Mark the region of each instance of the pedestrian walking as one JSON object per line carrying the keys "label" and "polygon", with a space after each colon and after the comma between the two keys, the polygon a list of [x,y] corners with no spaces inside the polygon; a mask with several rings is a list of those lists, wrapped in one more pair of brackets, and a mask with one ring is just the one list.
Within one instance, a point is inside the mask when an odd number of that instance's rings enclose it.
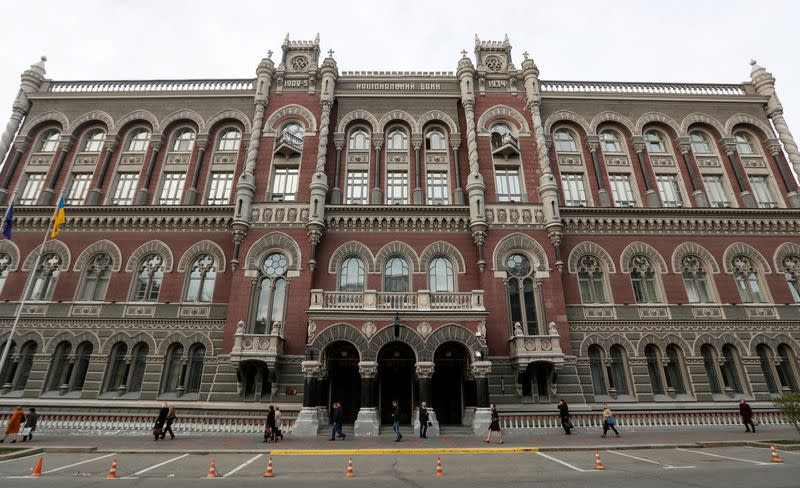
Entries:
{"label": "pedestrian walking", "polygon": [[616,420],[612,412],[606,403],[602,405],[603,409],[602,413],[603,419],[603,432],[602,437],[606,437],[608,430],[613,430],[617,438],[621,437],[619,433],[615,428]]}
{"label": "pedestrian walking", "polygon": [[23,435],[22,442],[32,441],[33,432],[35,431],[38,420],[38,415],[35,410],[32,406],[29,410],[28,414],[25,415],[25,422],[22,431]]}
{"label": "pedestrian walking", "polygon": [[280,438],[280,440],[283,440],[283,435],[281,430],[282,422],[282,413],[277,405],[275,408],[275,434],[277,438]]}
{"label": "pedestrian walking", "polygon": [[335,441],[337,437],[338,437],[344,440],[346,436],[342,431],[343,415],[343,410],[340,402],[334,402],[332,406],[333,406],[333,410],[331,418],[333,424],[330,441]]}
{"label": "pedestrian walking", "polygon": [[427,430],[429,426],[429,416],[427,408],[426,402],[422,402],[419,410],[420,438],[427,438]]}
{"label": "pedestrian walking", "polygon": [[275,410],[273,405],[269,405],[268,409],[265,432],[264,435],[264,442],[275,441],[275,436],[274,432],[275,428]]}
{"label": "pedestrian walking", "polygon": [[754,434],[756,432],[754,423],[753,422],[753,412],[751,406],[743,399],[741,399],[739,405],[739,411],[742,421],[746,428],[746,432],[751,432],[751,426]]}
{"label": "pedestrian walking", "polygon": [[167,402],[163,402],[156,419],[154,424],[153,433],[154,437],[154,441],[158,441],[162,436],[163,430],[169,411]]}
{"label": "pedestrian walking", "polygon": [[571,430],[573,427],[570,416],[569,408],[566,402],[562,399],[560,399],[558,405],[560,420],[562,427],[564,430],[566,435],[571,435]]}
{"label": "pedestrian walking", "polygon": [[170,405],[168,412],[165,422],[165,426],[162,430],[161,437],[162,440],[165,439],[166,433],[170,433],[171,440],[175,438],[174,431],[173,433],[172,426],[176,419],[175,407]]}
{"label": "pedestrian walking", "polygon": [[13,435],[13,440],[12,438],[11,443],[16,443],[21,424],[23,420],[24,414],[23,410],[21,406],[17,406],[12,412],[9,417],[8,421],[3,438],[0,439],[0,443],[4,442],[8,436]]}
{"label": "pedestrian walking", "polygon": [[496,432],[498,433],[500,439],[498,444],[504,444],[504,439],[502,431],[500,427],[499,419],[499,415],[496,408],[495,404],[490,404],[491,412],[491,421],[488,430],[487,440],[486,438],[483,442],[490,443],[493,433]]}
{"label": "pedestrian walking", "polygon": [[396,437],[395,442],[400,442],[403,436],[400,430],[400,426],[401,412],[398,401],[396,399],[392,401],[393,411],[392,410],[393,429],[394,433],[395,431]]}

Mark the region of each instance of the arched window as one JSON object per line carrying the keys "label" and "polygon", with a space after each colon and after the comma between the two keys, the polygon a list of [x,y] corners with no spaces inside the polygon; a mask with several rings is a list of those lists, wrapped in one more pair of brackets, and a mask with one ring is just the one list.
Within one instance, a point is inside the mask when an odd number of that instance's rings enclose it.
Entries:
{"label": "arched window", "polygon": [[217,270],[215,261],[213,256],[209,254],[205,254],[196,257],[193,261],[189,274],[185,298],[186,301],[195,302],[211,302],[213,296],[216,274]]}
{"label": "arched window", "polygon": [[490,132],[492,135],[497,134],[501,137],[512,133],[511,128],[505,123],[499,122],[492,125]]}
{"label": "arched window", "polygon": [[739,394],[743,393],[743,388],[739,372],[739,362],[738,352],[732,344],[725,344],[722,349],[722,360],[720,364],[720,367],[725,388]]}
{"label": "arched window", "polygon": [[24,390],[25,388],[32,368],[34,357],[37,352],[38,346],[36,342],[32,341],[28,341],[21,347],[19,358],[16,364],[16,370],[14,374],[13,384],[12,388],[17,391]]}
{"label": "arched window", "polygon": [[33,281],[29,284],[28,299],[33,300],[50,300],[52,296],[57,280],[61,263],[61,257],[54,253],[49,253],[42,256],[34,273]]}
{"label": "arched window", "polygon": [[365,287],[365,272],[363,263],[358,257],[349,257],[342,262],[339,273],[339,277],[338,290],[344,292],[363,292]]}
{"label": "arched window", "polygon": [[701,354],[703,359],[704,367],[709,384],[711,394],[718,394],[722,393],[717,371],[717,365],[718,363],[716,354],[713,348],[710,344],[704,344],[701,348]]}
{"label": "arched window", "polygon": [[592,381],[595,395],[607,395],[608,393],[605,378],[604,352],[600,346],[596,345],[589,346],[588,352]]}
{"label": "arched window", "polygon": [[69,356],[72,349],[71,344],[67,341],[61,341],[56,347],[52,356],[47,385],[44,391],[59,391],[63,385],[67,383],[69,379]]}
{"label": "arched window", "polygon": [[709,137],[705,132],[696,130],[690,133],[690,137],[691,145],[692,149],[695,154],[715,154]]}
{"label": "arched window", "polygon": [[387,150],[408,150],[408,137],[404,129],[397,128],[390,131],[387,136]]}
{"label": "arched window", "polygon": [[737,149],[740,155],[757,155],[759,152],[757,146],[753,140],[752,136],[748,133],[743,131],[739,131],[734,134]]}
{"label": "arched window", "polygon": [[38,152],[55,152],[58,146],[59,142],[60,135],[58,131],[54,129],[50,129],[43,134],[40,140],[38,148]]}
{"label": "arched window", "polygon": [[659,348],[653,344],[648,344],[645,348],[645,356],[651,385],[653,394],[664,394],[664,384],[662,380],[661,363],[661,356]]}
{"label": "arched window", "polygon": [[239,151],[242,136],[240,131],[234,128],[224,129],[218,141],[217,150],[220,151]]}
{"label": "arched window", "polygon": [[150,136],[149,130],[144,129],[138,129],[133,132],[128,144],[127,151],[134,152],[142,152],[146,151]]}
{"label": "arched window", "polygon": [[797,360],[795,354],[787,344],[783,343],[778,345],[777,349],[779,362],[778,361],[777,367],[778,375],[782,386],[784,390],[790,390],[794,392],[798,392],[798,385],[795,367],[794,366]]}
{"label": "arched window", "polygon": [[652,130],[647,132],[645,136],[647,148],[649,153],[659,154],[668,153],[668,147],[664,135],[660,131]]}
{"label": "arched window", "polygon": [[698,257],[693,255],[687,255],[682,258],[681,263],[681,269],[683,280],[689,303],[708,303],[713,301],[709,292],[709,287],[705,270],[703,265],[703,261]]}
{"label": "arched window", "polygon": [[132,291],[131,301],[137,301],[154,302],[158,301],[164,273],[163,268],[163,258],[157,254],[151,254],[144,257],[140,262]]}
{"label": "arched window", "polygon": [[146,367],[147,356],[149,353],[149,346],[145,342],[140,342],[134,346],[131,361],[130,372],[128,378],[126,391],[129,393],[136,393],[140,392]]}
{"label": "arched window", "polygon": [[625,369],[627,364],[625,351],[623,347],[618,344],[611,345],[610,354],[610,372],[609,376],[610,382],[610,388],[616,389],[616,393],[627,395],[629,391],[627,377]]}
{"label": "arched window", "polygon": [[533,275],[533,268],[528,258],[524,254],[513,253],[506,260],[506,266],[510,315],[512,326],[520,323],[524,331],[529,335],[537,335],[539,332],[537,308],[537,300],[535,296],[535,284]]}
{"label": "arched window", "polygon": [[616,131],[610,130],[605,130],[600,133],[600,137],[603,145],[603,152],[616,153],[623,152],[623,149],[620,136]]}
{"label": "arched window", "polygon": [[757,345],[756,350],[759,360],[762,372],[769,392],[773,394],[779,394],[780,390],[776,381],[775,374],[773,356],[768,346],[762,343]]}
{"label": "arched window", "polygon": [[107,372],[108,378],[105,390],[107,392],[120,392],[120,387],[125,385],[127,370],[127,357],[128,348],[126,343],[122,342],[117,342],[112,348],[109,357]]}
{"label": "arched window", "polygon": [[93,351],[93,347],[92,343],[85,341],[78,345],[76,349],[75,360],[73,368],[72,377],[70,383],[70,391],[81,391],[84,385],[90,362],[90,358]]}
{"label": "arched window", "polygon": [[83,151],[86,152],[100,152],[102,148],[105,137],[105,132],[99,129],[95,129],[89,133],[84,142]]}
{"label": "arched window", "polygon": [[277,322],[283,322],[286,292],[286,281],[285,276],[288,266],[288,259],[282,253],[272,253],[265,258],[261,267],[262,278],[260,284],[259,300],[254,325],[254,334],[269,334],[273,325]]}
{"label": "arched window", "polygon": [[607,303],[608,301],[606,297],[604,276],[601,261],[594,256],[588,255],[584,255],[579,259],[577,267],[578,269],[578,281],[582,304],[583,303],[589,304],[594,303]]}
{"label": "arched window", "polygon": [[[0,388],[4,388],[8,384],[12,383],[14,373],[15,365],[12,359],[16,351],[16,344],[13,340],[10,345],[7,358],[0,373]],[[0,343],[0,351],[5,350],[6,342]]]}
{"label": "arched window", "polygon": [[636,255],[631,258],[630,265],[631,272],[630,273],[635,299],[637,303],[660,303],[654,268],[649,258],[643,255]]}
{"label": "arched window", "polygon": [[578,150],[575,136],[570,130],[563,129],[555,131],[554,138],[555,147],[557,152],[577,152]]}
{"label": "arched window", "polygon": [[410,287],[409,278],[409,267],[407,261],[400,257],[392,257],[385,262],[384,269],[384,292],[396,292],[400,293],[409,291]]}
{"label": "arched window", "polygon": [[350,150],[354,150],[363,151],[369,150],[369,135],[365,130],[361,129],[357,129],[351,133],[349,140],[348,147]]}
{"label": "arched window", "polygon": [[426,135],[426,150],[435,151],[444,151],[447,149],[446,144],[446,140],[443,132],[438,129],[433,129],[428,131]]}
{"label": "arched window", "polygon": [[675,393],[680,394],[686,393],[686,389],[683,378],[682,354],[679,347],[674,344],[669,344],[666,349],[666,355],[667,363],[664,369],[665,376],[668,389],[672,389]]}
{"label": "arched window", "polygon": [[162,393],[178,393],[183,369],[183,359],[184,347],[179,343],[174,343],[168,348],[165,360],[164,375],[162,386]]}
{"label": "arched window", "polygon": [[106,295],[112,270],[113,260],[107,253],[99,253],[92,257],[87,266],[84,272],[84,276],[78,300],[83,301],[100,301],[104,300]]}
{"label": "arched window", "polygon": [[733,258],[732,262],[734,269],[734,277],[743,303],[763,303],[765,302],[758,276],[758,270],[750,258],[742,255],[738,255]]}
{"label": "arched window", "polygon": [[301,125],[296,122],[289,122],[283,126],[281,130],[281,134],[285,135],[289,135],[296,139],[297,141],[302,142],[304,135],[304,129]]}
{"label": "arched window", "polygon": [[449,259],[442,257],[436,257],[430,261],[428,268],[428,284],[430,292],[451,292],[455,291],[453,266]]}
{"label": "arched window", "polygon": [[176,134],[173,144],[172,150],[175,152],[188,152],[192,151],[195,138],[195,132],[191,129],[186,128],[178,131]]}
{"label": "arched window", "polygon": [[12,264],[12,258],[6,253],[0,252],[0,293],[2,293],[6,281],[10,272],[10,268]]}
{"label": "arched window", "polygon": [[[790,291],[795,302],[800,302],[800,257],[793,255],[791,255],[784,258],[782,263],[783,267],[784,275],[787,281]],[[0,290],[2,290],[2,285],[0,282]]]}
{"label": "arched window", "polygon": [[187,381],[185,391],[187,393],[199,393],[202,380],[203,365],[206,349],[204,345],[197,343],[190,348]]}

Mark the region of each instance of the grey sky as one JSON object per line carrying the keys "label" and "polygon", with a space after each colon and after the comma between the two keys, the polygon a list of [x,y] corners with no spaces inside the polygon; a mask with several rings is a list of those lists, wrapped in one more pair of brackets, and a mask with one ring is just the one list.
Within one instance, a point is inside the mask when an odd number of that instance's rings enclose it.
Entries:
{"label": "grey sky", "polygon": [[169,1],[165,0],[111,1],[72,0],[5,2],[0,8],[4,21],[0,34],[0,121],[4,129],[19,82],[19,74],[43,54],[48,55],[47,77],[59,80],[251,77],[268,48],[277,52],[287,31],[293,39],[312,39],[319,31],[323,52],[333,47],[340,70],[368,69],[455,70],[462,48],[472,53],[474,33],[487,40],[500,40],[509,33],[516,67],[521,64],[522,52],[529,51],[539,67],[542,79],[581,80],[742,82],[749,79],[751,56],[775,75],[777,89],[785,108],[785,115],[796,138],[800,138],[800,64],[797,57],[800,3],[789,1],[694,1],[626,2],[572,0],[567,2],[515,1],[342,1]]}

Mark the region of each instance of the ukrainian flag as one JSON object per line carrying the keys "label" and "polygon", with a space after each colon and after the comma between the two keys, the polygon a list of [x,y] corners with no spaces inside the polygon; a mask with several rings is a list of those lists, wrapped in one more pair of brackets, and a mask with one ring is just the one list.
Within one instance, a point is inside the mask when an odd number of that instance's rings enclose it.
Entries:
{"label": "ukrainian flag", "polygon": [[62,195],[59,200],[58,206],[55,215],[54,219],[53,226],[50,237],[53,238],[57,237],[59,235],[61,226],[66,222],[65,211],[65,205],[64,196]]}

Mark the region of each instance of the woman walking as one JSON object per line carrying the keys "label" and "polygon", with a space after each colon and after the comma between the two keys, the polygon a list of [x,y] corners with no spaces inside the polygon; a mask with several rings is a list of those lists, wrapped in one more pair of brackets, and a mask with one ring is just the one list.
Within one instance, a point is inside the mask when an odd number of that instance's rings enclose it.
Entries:
{"label": "woman walking", "polygon": [[175,438],[174,433],[172,429],[172,426],[176,419],[175,407],[170,405],[168,412],[165,422],[165,425],[162,431],[161,435],[161,439],[164,440],[167,432],[170,434],[171,440]]}
{"label": "woman walking", "polygon": [[164,427],[169,411],[167,402],[163,402],[161,407],[159,410],[153,429],[154,441],[158,441],[160,437],[163,438],[162,435]]}
{"label": "woman walking", "polygon": [[603,433],[602,437],[605,438],[609,429],[613,430],[617,438],[621,437],[615,427],[616,421],[614,416],[607,404],[603,404],[603,409],[602,413],[603,419]]}
{"label": "woman walking", "polygon": [[0,443],[4,442],[9,435],[13,435],[13,440],[12,438],[11,443],[16,443],[17,438],[24,415],[23,410],[21,406],[17,406],[10,415],[3,438],[0,439]]}
{"label": "woman walking", "polygon": [[488,429],[488,436],[483,442],[490,443],[493,433],[496,432],[498,433],[500,439],[498,444],[503,444],[504,442],[503,434],[499,422],[499,415],[496,408],[496,404],[491,404],[491,421],[490,425]]}
{"label": "woman walking", "polygon": [[275,425],[274,432],[277,439],[283,440],[283,435],[281,431],[282,421],[282,414],[278,405],[275,408]]}
{"label": "woman walking", "polygon": [[275,440],[274,432],[275,426],[275,410],[273,405],[270,405],[267,416],[266,427],[264,437],[264,442],[273,441]]}
{"label": "woman walking", "polygon": [[33,432],[35,431],[38,419],[38,415],[34,407],[29,408],[29,413],[25,415],[25,422],[22,430],[23,434],[22,442],[32,441]]}
{"label": "woman walking", "polygon": [[561,425],[564,430],[566,435],[571,435],[571,429],[573,428],[573,424],[571,422],[569,409],[567,403],[562,399],[560,399],[558,405]]}

